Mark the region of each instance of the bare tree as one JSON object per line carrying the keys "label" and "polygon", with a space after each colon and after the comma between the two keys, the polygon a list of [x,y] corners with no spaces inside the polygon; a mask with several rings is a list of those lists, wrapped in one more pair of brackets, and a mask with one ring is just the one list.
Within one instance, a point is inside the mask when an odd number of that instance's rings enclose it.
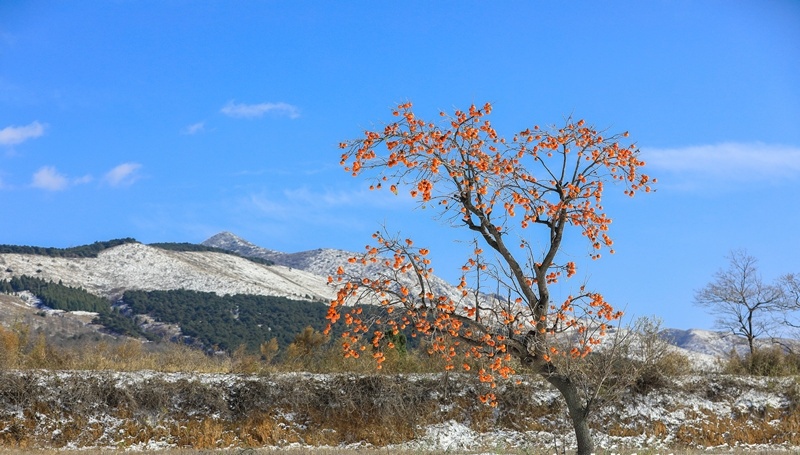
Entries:
{"label": "bare tree", "polygon": [[800,338],[800,276],[790,273],[780,278],[779,284],[783,297],[783,317],[782,321],[784,325],[788,327],[793,333],[794,338]]}
{"label": "bare tree", "polygon": [[716,317],[715,323],[718,328],[746,338],[751,356],[755,352],[754,343],[755,339],[767,335],[773,334],[779,324],[775,317],[784,307],[783,293],[779,285],[764,284],[757,268],[757,259],[743,250],[734,250],[728,255],[729,267],[716,273],[713,281],[695,292],[695,303],[699,306],[706,308]]}

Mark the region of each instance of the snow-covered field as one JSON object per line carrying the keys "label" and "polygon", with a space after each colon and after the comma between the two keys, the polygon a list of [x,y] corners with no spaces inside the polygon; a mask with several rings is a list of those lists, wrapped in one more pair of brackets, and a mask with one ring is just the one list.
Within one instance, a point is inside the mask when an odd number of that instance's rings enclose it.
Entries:
{"label": "snow-covered field", "polygon": [[[390,452],[404,450],[437,450],[453,453],[511,450],[545,450],[559,453],[573,449],[573,438],[557,393],[535,378],[498,386],[499,407],[492,409],[474,399],[482,386],[471,375],[432,375],[370,376],[291,373],[262,376],[141,372],[35,372],[0,373],[0,445],[66,449],[97,448],[158,449],[189,446],[200,448],[264,447],[299,448],[332,447],[374,447]],[[642,395],[630,394],[623,405],[597,410],[593,417],[597,447],[605,452],[667,451],[688,447],[696,449],[800,450],[797,411],[800,397],[797,378],[745,378],[726,376],[692,376],[676,379],[671,386]]]}

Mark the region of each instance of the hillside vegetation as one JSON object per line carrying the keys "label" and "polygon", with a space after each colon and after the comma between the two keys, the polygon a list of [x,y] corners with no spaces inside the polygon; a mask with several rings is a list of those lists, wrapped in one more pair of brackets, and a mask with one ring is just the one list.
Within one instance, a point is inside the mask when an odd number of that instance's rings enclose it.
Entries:
{"label": "hillside vegetation", "polygon": [[24,275],[0,282],[0,292],[9,293],[29,292],[38,298],[42,305],[56,310],[93,312],[98,314],[91,322],[103,326],[108,333],[145,338],[151,340],[164,339],[161,335],[139,325],[139,317],[148,316],[161,323],[172,324],[180,328],[181,337],[169,337],[163,341],[173,341],[200,346],[210,351],[224,351],[229,354],[242,345],[249,352],[258,352],[260,345],[274,338],[282,349],[292,343],[295,335],[308,326],[320,331],[326,326],[327,306],[319,302],[294,300],[282,297],[247,295],[228,295],[220,296],[214,293],[183,290],[159,291],[126,291],[115,307],[107,300],[91,294],[81,288],[74,288]]}
{"label": "hillside vegetation", "polygon": [[138,243],[134,238],[123,238],[106,241],[99,241],[88,245],[66,248],[43,247],[33,246],[0,245],[0,254],[19,254],[36,255],[52,257],[75,258],[79,258],[96,257],[102,251],[110,248],[128,243]]}
{"label": "hillside vegetation", "polygon": [[6,246],[0,254],[0,292],[11,294],[30,293],[35,299],[28,304],[41,306],[40,315],[47,315],[47,309],[97,313],[91,322],[110,334],[171,341],[199,346],[208,351],[223,351],[229,354],[241,346],[250,353],[257,352],[262,344],[274,339],[282,349],[291,344],[294,336],[308,326],[320,331],[326,324],[327,303],[334,294],[325,277],[289,266],[273,266],[272,261],[258,257],[243,258],[239,253],[211,246],[186,243],[157,243],[145,246],[132,239],[121,239],[68,249]]}
{"label": "hillside vegetation", "polygon": [[[484,387],[474,376],[465,374],[389,375],[284,373],[261,376],[185,374],[32,371],[28,372],[0,372],[0,446],[32,449],[43,448],[123,447],[145,449],[184,447],[203,449],[241,447],[332,446],[354,444],[385,448],[385,452],[410,448],[454,451],[509,450],[562,452],[572,450],[566,415],[555,390],[541,392],[542,384],[536,378],[518,377],[497,385],[498,408],[482,405],[476,398]],[[758,449],[800,446],[800,416],[797,412],[800,396],[795,381],[693,376],[674,380],[669,385],[646,394],[630,393],[622,404],[603,409],[593,430],[601,448],[618,453],[623,449],[658,450],[713,447]]]}
{"label": "hillside vegetation", "polygon": [[38,299],[42,305],[53,309],[67,311],[81,311],[98,313],[93,322],[102,326],[108,331],[115,334],[149,338],[149,334],[139,328],[135,321],[121,313],[106,299],[94,295],[81,288],[75,288],[58,283],[50,282],[38,278],[22,275],[11,279],[0,281],[0,292],[7,293],[14,293],[29,292]]}
{"label": "hillside vegetation", "polygon": [[275,338],[281,347],[286,347],[292,342],[294,336],[308,326],[321,331],[325,327],[327,306],[319,302],[294,300],[282,297],[247,295],[228,295],[220,296],[214,293],[183,290],[164,291],[125,291],[122,300],[134,320],[137,315],[150,315],[158,321],[174,324],[180,327],[183,335],[190,337],[201,346],[231,352],[241,345],[251,352],[257,352],[261,344]]}
{"label": "hillside vegetation", "polygon": [[[370,354],[357,359],[343,359],[338,344],[309,326],[295,334],[288,346],[279,346],[274,338],[253,353],[240,348],[227,355],[212,355],[179,344],[147,343],[131,339],[114,342],[83,339],[68,345],[49,343],[47,333],[18,324],[10,329],[0,328],[0,446],[22,448],[132,447],[136,448],[193,447],[199,449],[266,446],[364,444],[389,450],[422,448],[458,452],[482,447],[488,450],[559,453],[569,448],[572,439],[566,413],[554,390],[549,390],[535,377],[519,375],[497,385],[498,408],[482,405],[477,398],[488,386],[469,374],[433,374],[443,368],[438,358],[427,355],[425,349],[404,350],[384,346],[388,359],[379,375]],[[602,409],[593,429],[602,447],[618,453],[623,448],[660,450],[664,448],[745,447],[751,448],[798,447],[800,394],[796,377],[765,378],[725,375],[688,375],[687,359],[668,355],[623,394],[623,402]],[[790,359],[772,355],[759,360],[773,366]]]}
{"label": "hillside vegetation", "polygon": [[[243,347],[250,352],[257,352],[262,344],[274,338],[282,349],[292,343],[295,335],[308,326],[320,331],[326,326],[327,306],[320,302],[288,299],[284,297],[249,295],[218,295],[214,293],[183,290],[155,291],[126,291],[121,299],[113,306],[108,300],[89,293],[86,290],[23,275],[12,279],[0,281],[0,293],[19,293],[27,291],[39,299],[41,305],[57,310],[97,313],[91,323],[102,326],[107,333],[156,340],[171,341],[199,346],[209,351],[224,351],[229,354],[239,347]],[[149,329],[147,324],[140,324],[143,315],[159,323],[171,324],[180,328],[180,336],[167,336]],[[335,336],[343,330],[338,327]]]}

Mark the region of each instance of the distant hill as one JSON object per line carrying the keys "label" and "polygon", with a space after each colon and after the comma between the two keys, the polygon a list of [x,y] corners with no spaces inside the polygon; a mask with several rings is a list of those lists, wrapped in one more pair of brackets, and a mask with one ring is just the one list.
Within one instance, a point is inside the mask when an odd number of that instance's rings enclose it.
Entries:
{"label": "distant hill", "polygon": [[337,267],[347,263],[347,259],[357,253],[333,249],[318,249],[295,253],[285,253],[260,247],[229,232],[221,232],[204,241],[201,245],[235,253],[244,257],[260,258],[271,262],[275,264],[305,271],[326,277],[335,273]]}
{"label": "distant hill", "polygon": [[[64,250],[48,248],[5,246],[0,256],[0,283],[6,283],[0,290],[17,293],[24,290],[29,297],[10,295],[0,301],[0,323],[8,326],[24,321],[62,338],[104,330],[136,336],[142,336],[129,322],[136,320],[149,337],[185,340],[187,335],[195,342],[232,349],[242,342],[252,348],[275,336],[282,345],[304,327],[310,325],[318,329],[324,326],[327,303],[334,297],[334,290],[328,286],[326,277],[271,263],[262,259],[257,261],[229,252],[202,245],[182,244],[143,245],[131,239],[121,242],[98,242],[90,246]],[[265,300],[261,305],[271,310],[248,319],[226,319],[224,306],[240,305],[233,296],[254,296]],[[161,292],[147,301],[174,302],[168,311],[162,307],[158,318],[152,308],[140,305],[145,311],[133,312],[125,301],[126,292],[135,292],[140,303],[143,293]],[[201,313],[178,309],[179,305],[203,308]],[[54,309],[78,310],[79,317],[72,317],[72,312],[54,311]],[[62,333],[53,328],[67,325],[70,329]],[[190,300],[179,292],[195,292]],[[186,324],[189,335],[181,331],[181,323]],[[98,307],[98,297],[107,303]],[[78,325],[86,326],[86,330],[77,330]]]}
{"label": "distant hill", "polygon": [[34,246],[0,245],[0,254],[16,254],[37,255],[55,257],[77,258],[82,257],[96,257],[103,250],[128,243],[138,243],[134,238],[124,238],[122,239],[116,239],[108,241],[99,241],[92,244],[75,247],[65,248],[44,247]]}
{"label": "distant hill", "polygon": [[[672,344],[689,351],[715,358],[726,358],[735,350],[740,356],[749,353],[749,347],[745,338],[736,336],[729,332],[723,332],[695,329],[682,330],[678,329],[665,329],[662,334]],[[798,340],[761,338],[754,341],[757,348],[767,348],[778,345],[787,346],[794,346],[794,349],[800,349]]]}
{"label": "distant hill", "polygon": [[220,295],[232,294],[272,295],[305,300],[329,301],[334,295],[333,291],[327,284],[325,278],[315,274],[278,265],[272,266],[256,263],[241,257],[221,252],[207,251],[176,251],[135,243],[126,243],[99,252],[96,257],[67,257],[12,253],[0,254],[0,280],[25,275],[84,289],[95,295],[113,300],[118,298],[127,290],[171,290],[180,289],[216,293]]}
{"label": "distant hill", "polygon": [[[260,258],[289,268],[293,270],[297,269],[323,277],[334,276],[338,267],[343,267],[347,272],[368,276],[375,276],[386,269],[382,264],[374,264],[348,263],[348,258],[360,256],[358,253],[335,249],[317,249],[294,253],[285,253],[260,247],[249,242],[229,232],[223,232],[213,236],[202,243],[203,245],[230,251],[242,256]],[[436,276],[431,277],[432,291],[439,295],[445,295],[455,301],[461,300],[461,293],[455,286]],[[403,284],[413,288],[416,284],[410,275]]]}

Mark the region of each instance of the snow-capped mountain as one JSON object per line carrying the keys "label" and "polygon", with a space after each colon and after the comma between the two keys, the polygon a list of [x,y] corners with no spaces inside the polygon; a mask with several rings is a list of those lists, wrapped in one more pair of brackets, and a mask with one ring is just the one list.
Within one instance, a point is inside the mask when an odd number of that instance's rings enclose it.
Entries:
{"label": "snow-capped mountain", "polygon": [[294,253],[285,253],[260,247],[229,232],[221,232],[204,241],[201,245],[217,248],[233,252],[244,257],[253,257],[267,260],[279,265],[312,273],[317,275],[326,277],[335,273],[337,267],[347,263],[347,259],[356,253],[333,249],[318,249]]}
{"label": "snow-capped mountain", "polygon": [[665,337],[673,344],[681,347],[687,350],[700,353],[715,357],[721,357],[729,355],[732,349],[738,344],[737,341],[741,341],[743,346],[746,344],[744,339],[739,340],[727,333],[696,329],[681,330],[677,329],[666,329],[663,333]]}
{"label": "snow-capped mountain", "polygon": [[[221,232],[201,243],[202,245],[226,250],[245,257],[253,257],[267,260],[279,265],[294,269],[298,269],[324,277],[335,276],[338,268],[343,267],[346,273],[353,275],[374,277],[387,270],[383,264],[373,264],[349,263],[348,258],[361,256],[358,253],[335,249],[318,249],[294,253],[284,253],[259,247],[229,232]],[[462,299],[462,293],[455,286],[436,276],[430,278],[431,291],[438,295],[444,295],[457,302]],[[412,289],[417,286],[412,277],[400,277],[401,283]]]}
{"label": "snow-capped mountain", "polygon": [[216,293],[220,295],[231,294],[245,294],[283,296],[297,299],[330,300],[334,295],[334,291],[321,276],[301,270],[278,265],[267,266],[233,255],[217,252],[196,252],[172,251],[137,243],[128,243],[101,251],[96,258],[71,258],[21,254],[0,254],[0,279],[8,279],[14,276],[26,275],[75,287],[80,287],[98,296],[115,299],[126,290],[168,290],[181,289]]}
{"label": "snow-capped mountain", "polygon": [[[695,329],[682,330],[676,329],[667,329],[663,331],[663,336],[672,344],[688,351],[699,353],[715,358],[726,358],[734,351],[741,356],[749,353],[749,347],[745,338],[728,332],[724,332]],[[799,348],[797,340],[779,338],[775,339],[765,337],[754,339],[754,346],[758,349],[768,349],[775,346],[789,346],[795,350]]]}

